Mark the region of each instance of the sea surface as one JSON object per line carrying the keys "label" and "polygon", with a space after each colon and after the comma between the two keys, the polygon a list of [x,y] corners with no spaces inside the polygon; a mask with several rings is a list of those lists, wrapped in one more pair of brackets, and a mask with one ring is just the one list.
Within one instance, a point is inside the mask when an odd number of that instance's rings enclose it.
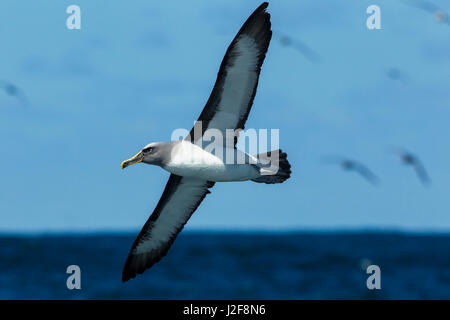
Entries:
{"label": "sea surface", "polygon": [[[318,232],[275,234],[269,233],[183,232],[177,239],[166,257],[142,275],[126,283],[121,283],[121,272],[130,247],[136,234],[111,234],[28,236],[11,236],[5,235],[0,237],[0,299],[7,299],[450,299],[450,235],[423,235],[367,232],[337,233]],[[69,265],[79,265],[81,272],[81,290],[67,290],[66,282],[68,275],[65,271]],[[379,265],[381,273],[381,290],[369,290],[365,282],[370,275],[366,273],[367,265]]]}

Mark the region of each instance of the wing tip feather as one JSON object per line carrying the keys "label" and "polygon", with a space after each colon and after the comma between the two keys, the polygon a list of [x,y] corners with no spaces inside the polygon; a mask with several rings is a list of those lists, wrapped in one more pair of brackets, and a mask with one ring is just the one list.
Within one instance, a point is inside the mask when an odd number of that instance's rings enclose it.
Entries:
{"label": "wing tip feather", "polygon": [[[146,229],[150,226],[147,222],[136,239],[125,263],[122,274],[122,282],[126,282],[131,279],[144,272],[162,259],[167,254],[175,239],[184,227],[190,217],[196,210],[205,197],[211,192],[208,189],[213,187],[215,183],[211,181],[205,181],[204,187],[207,189],[204,192],[194,205],[190,214],[184,222],[179,227],[169,240],[160,247],[144,253],[136,254],[133,250],[139,242],[142,234],[146,233]],[[173,180],[169,179],[169,182],[174,181],[178,184],[181,180]],[[171,189],[166,186],[167,190]]]}

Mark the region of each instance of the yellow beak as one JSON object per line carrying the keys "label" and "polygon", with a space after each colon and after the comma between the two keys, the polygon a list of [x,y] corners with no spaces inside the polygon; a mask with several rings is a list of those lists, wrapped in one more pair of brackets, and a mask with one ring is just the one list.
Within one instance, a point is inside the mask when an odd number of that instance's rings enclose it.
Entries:
{"label": "yellow beak", "polygon": [[131,165],[142,162],[144,157],[143,156],[142,152],[140,152],[133,157],[129,159],[122,162],[121,164],[121,168],[123,169]]}

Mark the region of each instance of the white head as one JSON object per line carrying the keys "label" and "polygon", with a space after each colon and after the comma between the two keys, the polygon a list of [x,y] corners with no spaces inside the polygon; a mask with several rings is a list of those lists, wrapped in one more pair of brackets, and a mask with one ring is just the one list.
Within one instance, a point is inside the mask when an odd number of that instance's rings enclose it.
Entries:
{"label": "white head", "polygon": [[144,163],[156,165],[160,166],[166,164],[170,159],[170,155],[173,143],[169,142],[154,142],[147,145],[138,153],[133,157],[129,159],[122,162],[120,167],[123,169],[131,165],[142,162]]}

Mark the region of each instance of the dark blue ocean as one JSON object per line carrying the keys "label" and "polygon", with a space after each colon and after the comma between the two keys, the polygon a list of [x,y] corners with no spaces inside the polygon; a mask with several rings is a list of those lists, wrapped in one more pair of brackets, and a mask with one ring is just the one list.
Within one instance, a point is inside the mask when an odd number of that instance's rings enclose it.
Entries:
{"label": "dark blue ocean", "polygon": [[[260,233],[204,233],[184,232],[177,239],[166,257],[142,275],[126,283],[121,283],[121,270],[136,234],[63,235],[39,236],[0,236],[0,299],[7,299],[450,299],[450,235],[419,235],[395,233],[296,233],[282,234]],[[367,273],[365,267],[370,264],[377,264],[381,270],[381,290],[368,290],[366,286]],[[68,290],[66,286],[66,267],[74,264],[81,268],[81,290]]]}

